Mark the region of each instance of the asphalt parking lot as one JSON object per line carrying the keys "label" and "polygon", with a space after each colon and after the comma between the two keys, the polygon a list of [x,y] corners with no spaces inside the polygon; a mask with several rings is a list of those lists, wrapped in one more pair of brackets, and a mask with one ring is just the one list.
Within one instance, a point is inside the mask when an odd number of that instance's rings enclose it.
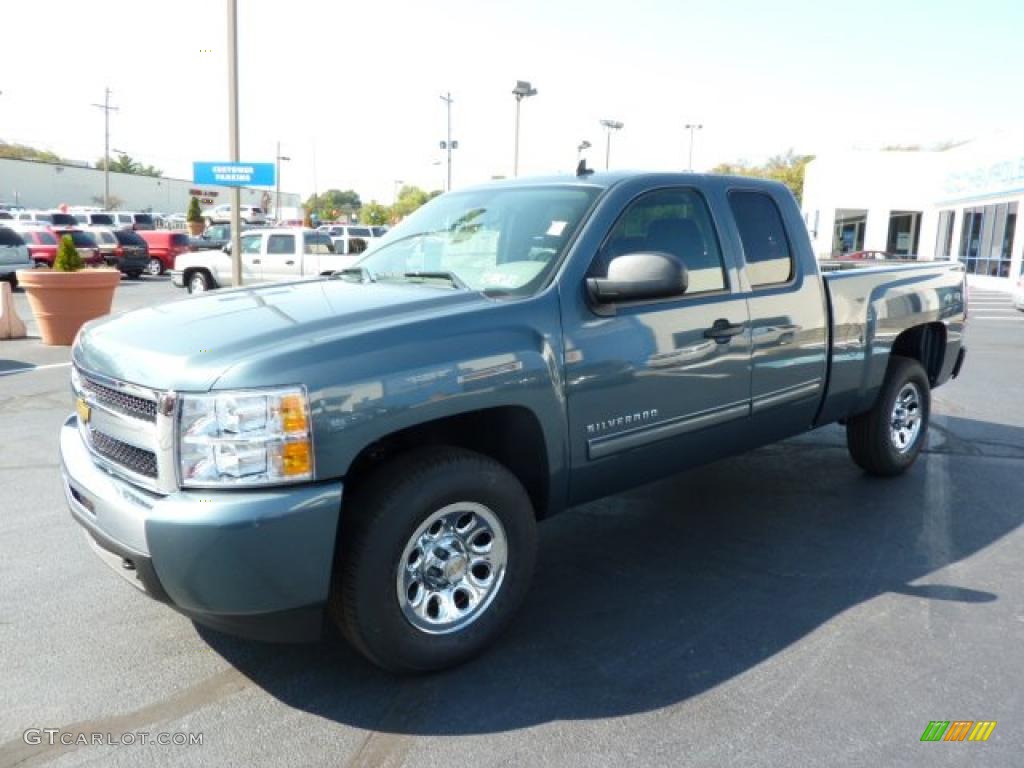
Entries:
{"label": "asphalt parking lot", "polygon": [[[71,408],[66,348],[45,349],[32,339],[0,343],[0,766],[268,765],[641,766],[1019,766],[1024,737],[1024,531],[1024,314],[1010,309],[1007,295],[977,289],[971,293],[967,362],[960,379],[936,391],[930,445],[909,474],[886,482],[864,476],[847,457],[842,430],[832,427],[565,513],[541,526],[541,554],[530,597],[512,630],[487,654],[454,672],[399,680],[369,665],[335,638],[314,646],[273,646],[238,640],[202,628],[129,588],[98,561],[66,510],[59,475],[55,433]],[[75,733],[202,733],[203,745],[28,744],[23,734],[33,728]],[[988,720],[998,722],[987,743],[921,743],[921,735],[931,720]],[[124,282],[114,309],[141,306],[182,296],[165,277]],[[14,297],[26,321],[25,296]]]}

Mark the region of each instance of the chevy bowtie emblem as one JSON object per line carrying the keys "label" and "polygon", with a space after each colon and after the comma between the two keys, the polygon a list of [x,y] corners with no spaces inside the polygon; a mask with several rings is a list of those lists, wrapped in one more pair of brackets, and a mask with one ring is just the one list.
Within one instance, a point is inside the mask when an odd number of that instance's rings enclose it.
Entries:
{"label": "chevy bowtie emblem", "polygon": [[76,410],[79,418],[85,425],[89,422],[91,414],[91,408],[83,398],[80,397],[76,399]]}

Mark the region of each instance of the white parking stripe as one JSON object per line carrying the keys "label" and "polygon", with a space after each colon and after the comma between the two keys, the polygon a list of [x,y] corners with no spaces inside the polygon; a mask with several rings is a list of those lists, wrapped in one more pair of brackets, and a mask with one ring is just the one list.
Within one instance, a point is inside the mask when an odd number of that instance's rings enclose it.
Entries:
{"label": "white parking stripe", "polygon": [[5,376],[36,371],[48,369],[67,367],[71,365],[70,361],[69,362],[61,363],[35,366],[12,369],[4,371],[0,371],[0,376]]}

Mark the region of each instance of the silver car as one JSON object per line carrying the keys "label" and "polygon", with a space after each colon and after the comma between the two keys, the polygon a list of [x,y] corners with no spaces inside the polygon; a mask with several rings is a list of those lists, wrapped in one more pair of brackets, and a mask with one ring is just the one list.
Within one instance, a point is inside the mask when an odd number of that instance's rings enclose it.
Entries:
{"label": "silver car", "polygon": [[7,227],[0,226],[0,278],[9,282],[13,288],[17,286],[16,269],[30,269],[34,267],[28,247],[18,233]]}

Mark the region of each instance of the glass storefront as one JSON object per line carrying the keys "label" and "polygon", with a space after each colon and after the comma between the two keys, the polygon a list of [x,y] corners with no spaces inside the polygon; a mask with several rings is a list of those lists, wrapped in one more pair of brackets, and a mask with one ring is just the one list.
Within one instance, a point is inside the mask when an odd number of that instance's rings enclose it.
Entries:
{"label": "glass storefront", "polygon": [[969,208],[964,209],[959,252],[959,258],[966,264],[967,273],[1009,278],[1012,247],[1018,207],[1017,201]]}
{"label": "glass storefront", "polygon": [[949,210],[939,211],[939,219],[934,256],[936,260],[943,260],[952,258],[952,251],[953,233],[956,215],[955,211]]}
{"label": "glass storefront", "polygon": [[833,242],[832,249],[833,255],[845,254],[864,250],[864,242],[867,214],[867,210],[861,209],[836,209]]}
{"label": "glass storefront", "polygon": [[917,253],[920,234],[921,211],[892,211],[890,215],[886,251],[890,254],[902,258],[917,258]]}

